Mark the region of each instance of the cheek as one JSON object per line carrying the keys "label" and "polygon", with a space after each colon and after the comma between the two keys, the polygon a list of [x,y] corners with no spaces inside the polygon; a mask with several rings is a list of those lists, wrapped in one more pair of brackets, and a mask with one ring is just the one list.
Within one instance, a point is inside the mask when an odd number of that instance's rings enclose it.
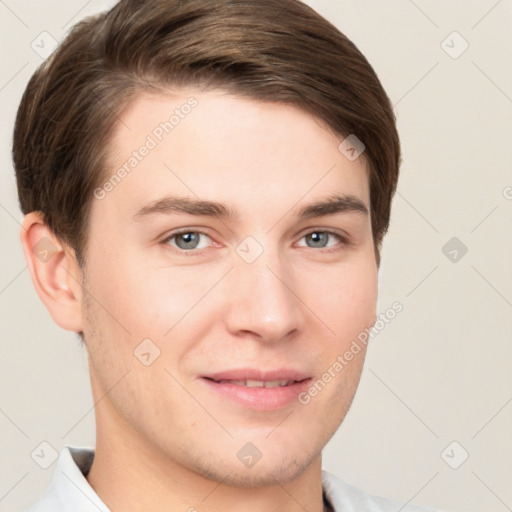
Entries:
{"label": "cheek", "polygon": [[323,279],[316,281],[315,291],[312,297],[315,312],[334,333],[336,339],[344,343],[351,340],[366,328],[373,324],[376,314],[377,292],[377,272],[375,263],[370,259],[362,261],[358,264],[336,269],[324,275]]}
{"label": "cheek", "polygon": [[149,337],[161,338],[191,310],[208,288],[208,280],[198,280],[189,269],[151,268],[143,261],[139,261],[124,254],[122,258],[118,258],[97,267],[95,274],[91,276],[90,285],[95,297],[104,310],[102,316],[107,327],[117,331],[124,337],[128,332],[133,340]]}

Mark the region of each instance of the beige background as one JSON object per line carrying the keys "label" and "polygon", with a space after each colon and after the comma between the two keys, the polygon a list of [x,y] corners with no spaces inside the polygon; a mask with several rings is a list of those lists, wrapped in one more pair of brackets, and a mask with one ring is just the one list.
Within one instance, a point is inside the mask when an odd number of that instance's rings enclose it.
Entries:
{"label": "beige background", "polygon": [[[379,310],[384,311],[395,301],[400,301],[405,309],[373,340],[356,400],[345,422],[324,452],[324,467],[349,482],[375,494],[456,511],[512,511],[512,369],[512,275],[511,270],[512,150],[512,0],[445,1],[405,0],[311,0],[307,1],[351,38],[369,59],[395,105],[404,153],[404,162],[390,230],[383,253]],[[42,470],[31,458],[31,452],[45,440],[58,450],[65,444],[94,446],[94,415],[85,354],[75,335],[56,328],[33,289],[19,243],[19,211],[10,153],[13,120],[24,86],[41,59],[30,45],[44,30],[59,41],[73,22],[107,6],[107,2],[79,0],[56,1],[5,0],[0,2],[1,55],[0,98],[1,105],[0,134],[1,183],[0,194],[1,259],[0,272],[1,344],[0,373],[0,511],[18,511],[34,501],[47,485],[56,464]],[[469,249],[453,263],[441,249],[454,236]],[[455,31],[470,45],[458,58],[452,58],[465,44]],[[466,450],[470,457],[457,469],[450,467],[459,464]]]}

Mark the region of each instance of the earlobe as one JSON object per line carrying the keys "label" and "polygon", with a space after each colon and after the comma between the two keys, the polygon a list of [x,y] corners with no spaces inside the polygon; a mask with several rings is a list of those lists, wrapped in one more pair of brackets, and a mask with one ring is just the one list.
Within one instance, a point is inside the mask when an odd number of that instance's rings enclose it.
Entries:
{"label": "earlobe", "polygon": [[55,322],[64,329],[76,332],[82,332],[82,276],[73,251],[59,240],[43,221],[42,215],[38,212],[31,212],[24,217],[20,237],[27,265],[36,291]]}

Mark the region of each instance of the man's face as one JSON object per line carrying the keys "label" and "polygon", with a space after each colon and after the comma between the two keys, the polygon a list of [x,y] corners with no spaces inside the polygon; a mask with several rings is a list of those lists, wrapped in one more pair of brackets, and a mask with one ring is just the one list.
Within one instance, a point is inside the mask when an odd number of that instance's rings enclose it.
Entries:
{"label": "man's face", "polygon": [[[109,168],[103,183],[133,157],[113,185],[96,192],[91,211],[86,271],[83,331],[89,354],[94,399],[102,399],[96,407],[98,439],[111,437],[119,446],[227,483],[252,486],[291,480],[320,457],[319,453],[343,420],[356,390],[364,359],[364,349],[340,370],[336,359],[347,351],[358,334],[376,320],[377,272],[370,217],[357,206],[369,206],[368,176],[361,158],[351,161],[337,149],[343,137],[335,137],[311,116],[291,106],[240,99],[219,91],[184,90],[174,96],[142,95],[124,112],[112,141]],[[165,197],[222,203],[231,216],[212,215],[221,210],[203,207],[187,214]],[[334,213],[299,215],[309,205],[337,197],[344,199]],[[192,96],[198,101],[190,108],[182,107],[167,134],[162,124]]]}

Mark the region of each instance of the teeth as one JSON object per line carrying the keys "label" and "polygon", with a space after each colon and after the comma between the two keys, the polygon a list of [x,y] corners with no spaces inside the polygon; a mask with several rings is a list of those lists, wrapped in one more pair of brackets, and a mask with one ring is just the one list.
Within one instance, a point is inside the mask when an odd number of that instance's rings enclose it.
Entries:
{"label": "teeth", "polygon": [[222,384],[233,384],[239,386],[245,386],[245,381],[243,380],[222,380],[218,382]]}
{"label": "teeth", "polygon": [[265,388],[270,388],[283,387],[287,385],[289,381],[285,380],[276,380],[274,381],[269,381],[265,382]]}
{"label": "teeth", "polygon": [[263,381],[252,380],[248,380],[245,382],[245,386],[248,387],[265,387],[265,382]]}
{"label": "teeth", "polygon": [[272,388],[283,387],[293,383],[293,380],[279,380],[269,381],[247,380],[222,380],[218,382],[222,384],[227,383],[239,386],[242,386],[254,388]]}

